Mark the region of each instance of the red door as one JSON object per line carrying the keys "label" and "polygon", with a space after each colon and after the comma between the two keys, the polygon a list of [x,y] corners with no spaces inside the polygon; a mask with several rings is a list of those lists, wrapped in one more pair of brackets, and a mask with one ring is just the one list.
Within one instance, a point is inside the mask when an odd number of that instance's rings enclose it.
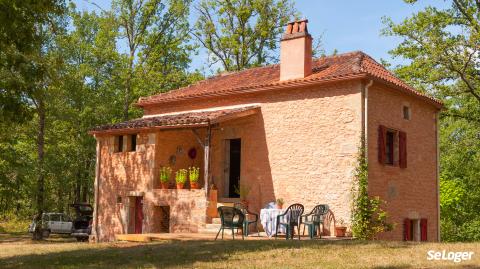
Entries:
{"label": "red door", "polygon": [[143,197],[136,197],[135,202],[135,233],[137,234],[141,234],[142,232],[143,213]]}

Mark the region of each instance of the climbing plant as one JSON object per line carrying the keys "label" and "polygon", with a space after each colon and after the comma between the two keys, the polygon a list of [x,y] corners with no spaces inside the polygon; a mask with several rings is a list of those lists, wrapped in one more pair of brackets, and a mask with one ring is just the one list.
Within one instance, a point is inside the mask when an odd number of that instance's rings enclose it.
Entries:
{"label": "climbing plant", "polygon": [[368,193],[368,163],[365,156],[365,149],[363,142],[359,150],[357,166],[355,170],[352,191],[353,198],[352,203],[352,232],[354,237],[365,240],[370,239],[375,239],[378,233],[393,230],[393,225],[387,222],[388,213],[380,207],[387,202],[381,200],[379,196],[370,197]]}

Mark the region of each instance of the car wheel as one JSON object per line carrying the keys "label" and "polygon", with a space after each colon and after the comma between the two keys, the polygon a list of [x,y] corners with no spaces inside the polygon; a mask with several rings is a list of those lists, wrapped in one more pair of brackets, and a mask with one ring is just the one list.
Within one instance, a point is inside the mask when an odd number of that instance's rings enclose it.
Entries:
{"label": "car wheel", "polygon": [[50,234],[50,230],[43,230],[42,233],[43,238],[48,238]]}

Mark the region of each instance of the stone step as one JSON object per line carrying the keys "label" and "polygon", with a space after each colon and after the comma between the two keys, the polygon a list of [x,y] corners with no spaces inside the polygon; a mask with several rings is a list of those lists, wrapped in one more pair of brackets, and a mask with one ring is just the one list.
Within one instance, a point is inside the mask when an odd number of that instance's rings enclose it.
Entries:
{"label": "stone step", "polygon": [[[217,234],[219,230],[219,227],[218,229],[208,228],[200,228],[202,229],[198,229],[198,233],[209,234]],[[232,233],[231,230],[229,230],[225,229],[224,234],[225,235],[229,235],[230,237]],[[240,234],[237,235],[241,236]],[[220,234],[219,236],[221,236]],[[235,231],[236,233],[236,230]]]}
{"label": "stone step", "polygon": [[214,229],[218,230],[221,226],[221,224],[217,223],[212,223],[210,224],[206,224],[205,227],[207,229]]}
{"label": "stone step", "polygon": [[217,208],[221,206],[225,206],[232,207],[234,206],[234,203],[232,202],[217,202]]}

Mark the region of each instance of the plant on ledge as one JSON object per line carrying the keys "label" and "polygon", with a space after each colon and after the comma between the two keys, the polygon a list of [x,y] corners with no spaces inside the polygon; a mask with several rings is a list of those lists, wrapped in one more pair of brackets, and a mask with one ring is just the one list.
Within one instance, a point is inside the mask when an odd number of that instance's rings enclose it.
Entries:
{"label": "plant on ledge", "polygon": [[200,168],[196,167],[189,167],[189,177],[191,189],[199,189],[199,185],[198,183],[200,172]]}
{"label": "plant on ledge", "polygon": [[172,170],[170,167],[166,166],[167,167],[161,167],[160,170],[160,178],[161,188],[164,189],[168,189],[169,181],[171,176]]}
{"label": "plant on ledge", "polygon": [[378,233],[389,231],[393,230],[393,225],[387,222],[388,214],[381,207],[381,205],[387,203],[377,196],[372,198],[368,195],[368,165],[365,156],[365,151],[363,138],[361,146],[359,150],[357,168],[356,166],[353,182],[352,192],[353,196],[352,205],[352,232],[354,237],[365,240],[370,239],[376,239]]}
{"label": "plant on ledge", "polygon": [[180,169],[176,172],[175,179],[177,187],[177,189],[183,189],[185,183],[187,178],[187,170],[185,169]]}

